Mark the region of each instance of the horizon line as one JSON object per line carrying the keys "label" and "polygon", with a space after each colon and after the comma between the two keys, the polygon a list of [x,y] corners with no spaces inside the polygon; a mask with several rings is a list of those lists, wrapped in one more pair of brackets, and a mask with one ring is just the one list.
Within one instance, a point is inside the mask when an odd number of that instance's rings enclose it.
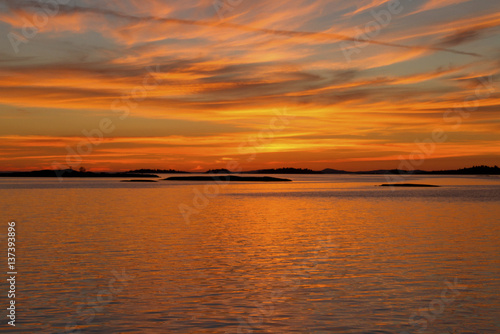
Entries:
{"label": "horizon line", "polygon": [[132,173],[139,170],[162,170],[166,171],[169,170],[174,172],[189,173],[195,174],[198,173],[207,173],[211,171],[226,170],[230,173],[238,174],[239,173],[247,173],[268,170],[281,170],[286,169],[307,171],[320,173],[326,170],[333,170],[341,172],[356,173],[383,171],[402,171],[410,173],[419,172],[432,172],[453,171],[457,171],[465,169],[482,168],[500,169],[497,165],[490,166],[488,165],[474,165],[474,166],[451,169],[426,170],[422,169],[415,169],[411,170],[395,168],[360,170],[347,170],[328,167],[318,170],[307,168],[288,167],[270,168],[265,168],[237,171],[232,171],[225,168],[211,168],[204,171],[192,171],[180,170],[169,168],[140,168],[124,170],[94,171],[87,169],[83,171],[76,170],[72,168],[60,169],[47,169],[25,170],[12,170],[4,171],[0,170],[0,173],[26,173],[44,171],[67,171],[97,173]]}

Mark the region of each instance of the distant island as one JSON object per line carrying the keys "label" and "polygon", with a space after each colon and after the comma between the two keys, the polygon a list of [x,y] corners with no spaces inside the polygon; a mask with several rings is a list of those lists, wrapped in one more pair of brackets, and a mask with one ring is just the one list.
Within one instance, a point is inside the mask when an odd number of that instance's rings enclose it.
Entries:
{"label": "distant island", "polygon": [[157,182],[156,180],[152,180],[148,179],[144,180],[145,179],[133,179],[131,180],[121,180],[121,182],[129,182],[146,183]]}
{"label": "distant island", "polygon": [[214,181],[223,182],[228,181],[232,182],[236,181],[241,182],[241,181],[246,182],[290,182],[293,180],[288,179],[272,177],[267,176],[257,177],[228,175],[224,176],[190,176],[174,177],[170,177],[163,180],[170,181]]}
{"label": "distant island", "polygon": [[231,170],[225,169],[221,168],[223,169],[210,169],[206,172],[204,173],[209,174],[230,174],[233,172],[229,171]]}
{"label": "distant island", "polygon": [[387,187],[441,187],[437,185],[422,184],[404,183],[395,183],[393,184],[383,184],[380,186]]}

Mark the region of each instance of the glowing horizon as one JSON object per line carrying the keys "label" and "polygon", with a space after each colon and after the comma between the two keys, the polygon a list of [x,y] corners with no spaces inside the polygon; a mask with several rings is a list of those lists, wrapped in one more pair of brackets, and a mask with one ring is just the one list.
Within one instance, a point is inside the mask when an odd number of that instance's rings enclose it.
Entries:
{"label": "glowing horizon", "polygon": [[500,112],[499,57],[500,10],[496,1],[432,0],[418,2],[387,0],[341,1],[217,1],[141,2],[133,0],[98,2],[87,0],[58,0],[56,5],[41,8],[39,2],[0,0],[0,90],[0,170],[32,170],[83,166],[92,171],[119,171],[144,168],[194,171],[228,167],[229,162],[246,170],[287,167],[319,169],[332,168],[353,171],[398,168],[403,165],[426,170],[454,169],[479,165],[500,165]]}

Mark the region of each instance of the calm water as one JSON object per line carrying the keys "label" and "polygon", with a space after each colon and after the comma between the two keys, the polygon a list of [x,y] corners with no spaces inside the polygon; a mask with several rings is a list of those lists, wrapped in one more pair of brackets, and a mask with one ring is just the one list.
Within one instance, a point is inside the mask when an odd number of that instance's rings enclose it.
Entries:
{"label": "calm water", "polygon": [[388,188],[375,186],[387,182],[383,176],[312,176],[291,176],[293,183],[234,183],[218,186],[187,182],[121,183],[115,179],[67,179],[61,183],[54,179],[0,179],[1,253],[6,254],[7,221],[17,221],[17,327],[6,326],[7,284],[2,285],[0,333],[94,333],[403,333],[500,333],[500,177],[409,177],[409,182],[439,184],[441,188]]}

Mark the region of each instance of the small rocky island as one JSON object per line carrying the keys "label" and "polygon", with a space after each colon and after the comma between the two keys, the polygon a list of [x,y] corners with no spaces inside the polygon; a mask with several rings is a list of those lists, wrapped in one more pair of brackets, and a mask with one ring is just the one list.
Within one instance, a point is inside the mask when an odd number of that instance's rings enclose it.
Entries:
{"label": "small rocky island", "polygon": [[169,177],[163,180],[172,181],[207,181],[226,182],[230,181],[231,182],[235,181],[254,182],[290,182],[293,180],[288,179],[272,177],[267,176],[257,177],[244,176],[228,175],[214,175],[212,176],[181,176]]}
{"label": "small rocky island", "polygon": [[133,179],[131,180],[121,180],[121,182],[147,182],[145,183],[152,182],[157,182],[156,180],[144,179]]}
{"label": "small rocky island", "polygon": [[387,187],[441,187],[437,185],[421,184],[403,183],[396,183],[394,184],[383,184],[380,186]]}

